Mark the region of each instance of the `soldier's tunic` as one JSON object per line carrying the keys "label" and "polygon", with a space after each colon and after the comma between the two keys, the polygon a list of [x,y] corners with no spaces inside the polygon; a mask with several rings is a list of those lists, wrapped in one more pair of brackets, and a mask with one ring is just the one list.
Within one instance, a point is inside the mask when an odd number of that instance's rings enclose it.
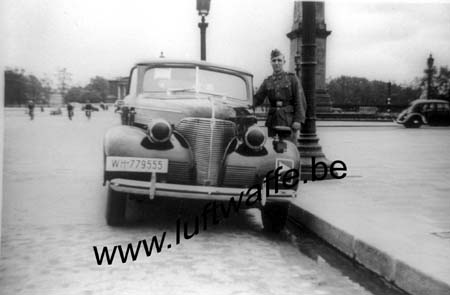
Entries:
{"label": "soldier's tunic", "polygon": [[261,105],[267,96],[270,104],[270,107],[265,125],[268,127],[270,136],[274,136],[272,128],[276,126],[287,126],[291,127],[293,122],[303,123],[305,119],[306,102],[303,90],[295,74],[286,72],[284,72],[274,74],[265,79],[260,87],[254,97],[254,106]]}

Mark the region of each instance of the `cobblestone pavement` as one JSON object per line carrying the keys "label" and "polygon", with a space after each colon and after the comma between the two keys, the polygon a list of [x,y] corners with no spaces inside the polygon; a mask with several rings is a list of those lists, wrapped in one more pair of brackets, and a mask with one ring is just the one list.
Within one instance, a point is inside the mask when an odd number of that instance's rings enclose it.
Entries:
{"label": "cobblestone pavement", "polygon": [[[127,214],[130,221],[127,226],[116,228],[107,227],[103,218],[106,190],[102,185],[102,136],[108,127],[119,122],[111,111],[95,113],[89,122],[79,111],[71,122],[64,116],[52,117],[38,112],[34,121],[29,121],[23,112],[6,112],[5,127],[2,253],[0,264],[0,286],[1,294],[249,294],[372,294],[320,258],[312,259],[300,252],[298,248],[298,236],[286,231],[279,235],[268,235],[263,232],[260,217],[257,210],[249,210],[197,235],[169,249],[165,248],[159,253],[154,253],[149,257],[140,254],[136,260],[123,263],[116,261],[111,265],[97,265],[92,247],[134,244],[166,231],[169,238],[174,236],[175,221],[180,212],[177,201],[173,201],[140,207],[134,202],[130,202]],[[198,211],[198,205],[182,206],[182,216],[192,216]]]}

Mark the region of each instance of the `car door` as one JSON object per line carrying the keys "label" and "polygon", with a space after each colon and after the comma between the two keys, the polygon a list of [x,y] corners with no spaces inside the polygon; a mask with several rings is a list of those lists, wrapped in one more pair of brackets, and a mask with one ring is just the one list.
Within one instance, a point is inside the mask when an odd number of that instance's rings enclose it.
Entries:
{"label": "car door", "polygon": [[428,124],[431,116],[430,109],[430,105],[429,103],[425,103],[417,106],[416,111],[422,114],[425,118]]}
{"label": "car door", "polygon": [[434,103],[428,103],[425,112],[425,116],[427,120],[429,125],[436,125],[438,122],[438,120],[436,108],[436,104]]}
{"label": "car door", "polygon": [[437,124],[442,125],[449,125],[450,123],[450,108],[448,103],[437,103],[436,115],[437,119]]}

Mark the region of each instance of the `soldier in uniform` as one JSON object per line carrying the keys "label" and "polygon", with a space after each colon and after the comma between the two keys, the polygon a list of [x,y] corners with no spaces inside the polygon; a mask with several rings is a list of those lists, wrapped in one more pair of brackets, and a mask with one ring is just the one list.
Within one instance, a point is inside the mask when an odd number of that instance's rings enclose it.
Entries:
{"label": "soldier in uniform", "polygon": [[262,104],[267,96],[270,106],[265,124],[268,128],[268,135],[272,137],[276,134],[273,127],[278,126],[287,126],[291,127],[293,132],[297,132],[300,128],[305,119],[306,102],[303,89],[295,74],[286,72],[282,69],[285,63],[285,56],[278,50],[276,49],[271,51],[271,63],[273,70],[273,74],[265,79],[254,96],[254,107]]}

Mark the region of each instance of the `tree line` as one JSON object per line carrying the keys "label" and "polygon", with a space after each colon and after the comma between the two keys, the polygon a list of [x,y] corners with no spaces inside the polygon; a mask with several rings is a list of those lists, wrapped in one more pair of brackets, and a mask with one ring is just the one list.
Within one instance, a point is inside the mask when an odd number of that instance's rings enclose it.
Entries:
{"label": "tree line", "polygon": [[23,69],[14,68],[16,69],[6,69],[4,74],[5,76],[5,106],[18,106],[27,104],[29,100],[33,100],[38,103],[43,104],[47,104],[50,97],[51,91],[50,81],[46,78],[40,79],[33,75],[27,75]]}
{"label": "tree line", "polygon": [[64,96],[65,102],[77,102],[84,103],[88,101],[95,103],[105,102],[109,93],[109,84],[107,80],[99,76],[90,79],[89,84],[84,87],[71,87]]}
{"label": "tree line", "polygon": [[98,76],[91,78],[89,83],[85,87],[77,86],[69,86],[71,80],[70,78],[71,74],[65,69],[59,70],[57,74],[57,83],[55,87],[52,87],[52,81],[48,78],[40,79],[31,74],[27,74],[24,69],[13,68],[7,68],[4,73],[5,81],[5,106],[25,106],[31,99],[37,104],[48,105],[52,93],[58,93],[62,96],[65,103],[70,102],[77,102],[84,103],[88,101],[98,103],[106,101],[109,93],[109,83],[105,78]]}
{"label": "tree line", "polygon": [[[420,78],[415,78],[413,82],[408,85],[403,85],[375,80],[369,80],[365,78],[359,77],[342,76],[330,80],[327,84],[328,91],[331,97],[334,106],[383,106],[387,104],[387,98],[390,97],[390,105],[395,106],[405,106],[413,100],[420,98],[426,98],[427,85],[427,75]],[[440,67],[439,71],[433,69],[430,97],[436,99],[441,99],[450,101],[450,93],[449,89],[450,81],[450,70],[446,67]]]}
{"label": "tree line", "polygon": [[389,83],[387,82],[375,80],[369,80],[365,78],[345,76],[340,76],[340,77],[333,79],[327,83],[328,90],[332,100],[332,104],[338,106],[379,106],[388,104],[387,98],[390,97],[390,104],[403,106],[408,104],[412,100],[419,98],[422,91],[420,87],[408,86],[403,86],[393,83],[390,86],[390,94],[389,91]]}

